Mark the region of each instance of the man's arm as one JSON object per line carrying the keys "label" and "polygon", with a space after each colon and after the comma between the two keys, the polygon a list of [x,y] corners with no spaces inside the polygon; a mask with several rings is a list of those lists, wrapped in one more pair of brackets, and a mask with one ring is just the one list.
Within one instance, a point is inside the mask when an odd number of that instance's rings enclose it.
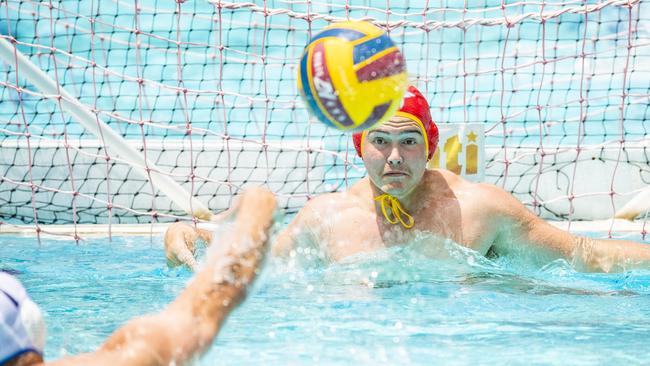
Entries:
{"label": "man's arm", "polygon": [[510,252],[520,250],[534,250],[546,260],[564,258],[576,265],[578,269],[599,272],[611,272],[627,270],[641,267],[650,269],[650,245],[624,240],[603,240],[573,235],[548,223],[531,212],[520,202],[510,194],[495,186],[480,185],[487,191],[485,197],[489,197],[492,206],[491,210],[496,212],[494,225],[498,226],[499,236],[495,248],[497,252]]}
{"label": "man's arm", "polygon": [[268,190],[256,188],[244,192],[240,198],[239,212],[230,231],[219,240],[219,246],[211,249],[203,268],[191,281],[183,292],[159,314],[144,316],[133,320],[118,330],[95,352],[56,361],[52,365],[156,365],[185,364],[201,354],[211,344],[229,313],[233,309],[244,299],[246,288],[252,281],[256,274],[258,265],[262,261],[275,206],[275,198]]}

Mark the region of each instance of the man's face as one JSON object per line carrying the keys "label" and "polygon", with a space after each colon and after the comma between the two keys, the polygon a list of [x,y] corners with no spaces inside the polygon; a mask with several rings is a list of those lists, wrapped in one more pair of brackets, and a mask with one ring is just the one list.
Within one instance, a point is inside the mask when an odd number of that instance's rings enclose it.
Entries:
{"label": "man's face", "polygon": [[398,198],[405,196],[419,183],[426,169],[426,148],[423,133],[417,122],[407,118],[395,116],[388,121],[369,131],[363,142],[363,158],[370,180],[382,191]]}

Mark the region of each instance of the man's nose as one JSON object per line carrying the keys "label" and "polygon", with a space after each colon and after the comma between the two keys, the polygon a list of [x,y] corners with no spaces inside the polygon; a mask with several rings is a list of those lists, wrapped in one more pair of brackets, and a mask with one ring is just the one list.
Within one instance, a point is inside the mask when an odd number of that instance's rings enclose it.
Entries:
{"label": "man's nose", "polygon": [[398,147],[397,146],[393,146],[389,155],[387,161],[390,165],[398,165],[402,163],[403,159],[400,152]]}

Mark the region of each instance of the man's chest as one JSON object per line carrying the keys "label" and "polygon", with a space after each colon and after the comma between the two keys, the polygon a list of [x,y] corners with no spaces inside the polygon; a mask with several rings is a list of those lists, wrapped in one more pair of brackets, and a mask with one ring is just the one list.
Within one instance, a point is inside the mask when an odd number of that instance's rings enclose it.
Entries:
{"label": "man's chest", "polygon": [[[327,224],[328,230],[323,231],[321,241],[332,260],[339,260],[345,257],[365,252],[370,252],[389,247],[409,244],[424,237],[449,239],[457,243],[485,254],[489,248],[489,230],[485,229],[481,221],[467,213],[463,214],[460,210],[444,212],[440,210],[426,210],[414,216],[414,226],[408,230],[399,224],[392,224],[384,217],[371,212],[360,210],[348,210],[332,218]],[[430,246],[440,245],[440,240],[430,240]]]}

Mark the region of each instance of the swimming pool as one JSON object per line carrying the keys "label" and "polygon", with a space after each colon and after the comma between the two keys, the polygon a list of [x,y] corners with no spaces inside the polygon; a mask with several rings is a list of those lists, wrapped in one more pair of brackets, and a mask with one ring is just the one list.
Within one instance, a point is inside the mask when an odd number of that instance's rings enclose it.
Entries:
{"label": "swimming pool", "polygon": [[[394,248],[367,258],[329,266],[293,265],[272,258],[247,301],[232,314],[215,343],[200,361],[198,365],[377,364],[546,364],[646,363],[650,355],[648,335],[650,328],[650,271],[642,270],[616,274],[577,274],[565,261],[557,261],[540,268],[519,264],[511,258],[487,259],[457,248],[449,249],[449,259],[426,259],[412,248]],[[112,331],[132,317],[161,309],[180,292],[192,274],[186,270],[166,268],[160,237],[114,237],[112,243],[105,239],[93,239],[78,245],[71,241],[43,240],[41,245],[32,237],[0,236],[0,268],[16,270],[32,297],[45,310],[48,329],[46,356],[48,360],[95,349]]]}

